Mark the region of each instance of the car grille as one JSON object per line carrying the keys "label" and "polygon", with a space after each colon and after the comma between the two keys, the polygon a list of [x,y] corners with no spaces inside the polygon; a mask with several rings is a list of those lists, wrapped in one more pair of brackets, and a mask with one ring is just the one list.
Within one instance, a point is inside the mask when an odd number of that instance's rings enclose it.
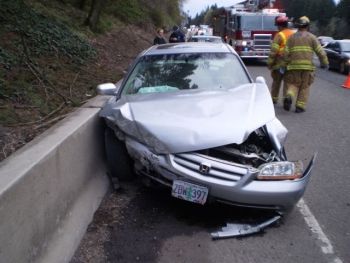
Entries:
{"label": "car grille", "polygon": [[[223,180],[227,181],[236,182],[241,179],[242,176],[248,174],[249,170],[248,168],[243,166],[214,158],[210,157],[201,154],[185,153],[180,154],[174,154],[173,159],[174,163],[179,166],[174,168],[185,169],[193,173],[204,176]],[[210,164],[210,169],[208,173],[200,172],[200,168],[201,164]]]}
{"label": "car grille", "polygon": [[270,49],[271,42],[272,36],[271,34],[254,34],[254,39],[253,37],[254,43],[254,48],[257,49]]}

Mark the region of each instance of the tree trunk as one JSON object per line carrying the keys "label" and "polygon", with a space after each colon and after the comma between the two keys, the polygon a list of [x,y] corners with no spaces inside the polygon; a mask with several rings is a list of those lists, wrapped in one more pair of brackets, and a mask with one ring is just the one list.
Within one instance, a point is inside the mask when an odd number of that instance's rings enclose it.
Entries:
{"label": "tree trunk", "polygon": [[91,30],[95,30],[98,23],[100,14],[104,5],[106,1],[107,0],[92,0],[92,2],[89,14],[87,19],[86,20],[85,24],[89,26]]}
{"label": "tree trunk", "polygon": [[76,0],[75,6],[81,10],[83,10],[85,6],[86,2],[86,0],[78,0],[77,2]]}

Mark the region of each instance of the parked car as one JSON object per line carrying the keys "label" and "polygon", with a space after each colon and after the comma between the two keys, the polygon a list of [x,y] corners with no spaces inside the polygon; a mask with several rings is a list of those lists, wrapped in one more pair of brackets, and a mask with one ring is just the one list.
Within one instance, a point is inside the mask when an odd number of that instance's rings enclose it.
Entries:
{"label": "parked car", "polygon": [[211,200],[242,206],[272,209],[283,212],[293,207],[303,194],[310,178],[314,157],[305,170],[301,161],[288,161],[284,147],[287,130],[276,117],[270,93],[263,77],[257,77],[254,83],[244,64],[231,46],[225,44],[195,43],[178,43],[152,47],[138,56],[123,80],[116,84],[109,83],[98,85],[98,94],[115,94],[101,110],[100,115],[106,121],[105,140],[108,167],[112,178],[129,179],[136,174],[169,187],[174,197],[201,204]]}
{"label": "parked car", "polygon": [[219,43],[223,43],[223,41],[221,37],[217,36],[200,35],[195,35],[191,37],[190,37],[188,41],[189,42],[206,42]]}
{"label": "parked car", "polygon": [[327,55],[329,62],[329,67],[333,69],[339,70],[340,72],[344,74],[348,74],[349,73],[350,65],[350,40],[335,40],[327,45],[325,48],[325,51]]}
{"label": "parked car", "polygon": [[331,37],[327,36],[321,36],[317,37],[317,38],[320,43],[322,47],[324,47],[329,43],[335,40]]}

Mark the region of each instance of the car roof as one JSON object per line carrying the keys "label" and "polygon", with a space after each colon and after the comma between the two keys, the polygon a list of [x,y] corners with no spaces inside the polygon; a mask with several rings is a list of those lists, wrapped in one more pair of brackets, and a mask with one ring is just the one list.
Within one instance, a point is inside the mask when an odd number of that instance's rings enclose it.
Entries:
{"label": "car roof", "polygon": [[350,39],[344,39],[340,40],[334,40],[329,43],[329,44],[334,43],[349,43],[350,41]]}
{"label": "car roof", "polygon": [[232,53],[237,54],[229,45],[223,43],[219,43],[197,42],[183,42],[181,43],[172,43],[160,45],[155,45],[150,48],[140,55],[147,55],[170,54],[193,53]]}
{"label": "car roof", "polygon": [[316,38],[321,39],[333,39],[333,37],[327,36],[319,36]]}

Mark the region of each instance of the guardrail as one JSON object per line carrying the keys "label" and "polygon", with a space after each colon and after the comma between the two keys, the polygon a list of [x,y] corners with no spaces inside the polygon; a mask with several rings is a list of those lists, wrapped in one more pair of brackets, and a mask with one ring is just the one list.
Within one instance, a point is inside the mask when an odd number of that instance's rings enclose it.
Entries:
{"label": "guardrail", "polygon": [[73,113],[0,163],[0,262],[69,262],[79,244],[94,213],[108,189],[109,185],[104,160],[103,123],[98,117],[98,113],[108,97],[104,96],[98,96]]}

